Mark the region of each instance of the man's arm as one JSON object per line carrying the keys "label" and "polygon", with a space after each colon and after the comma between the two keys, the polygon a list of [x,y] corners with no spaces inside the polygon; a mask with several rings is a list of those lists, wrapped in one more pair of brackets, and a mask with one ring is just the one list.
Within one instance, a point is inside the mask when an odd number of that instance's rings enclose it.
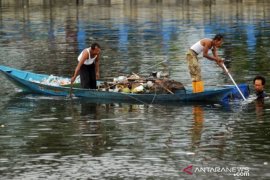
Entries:
{"label": "man's arm", "polygon": [[88,58],[89,55],[88,54],[87,50],[84,50],[81,58],[76,67],[73,77],[71,79],[71,84],[73,84],[76,79],[76,78],[79,74],[80,69],[81,67]]}
{"label": "man's arm", "polygon": [[95,67],[96,75],[96,79],[99,79],[100,77],[100,70],[99,72],[100,68],[99,67],[100,53],[102,51],[98,50],[97,55],[95,62]]}
{"label": "man's arm", "polygon": [[99,67],[99,57],[98,55],[95,61],[95,67],[96,75],[96,79],[99,79],[100,78]]}
{"label": "man's arm", "polygon": [[212,52],[214,57],[218,58],[219,59],[220,59],[217,52],[217,48],[215,47],[213,47]]}
{"label": "man's arm", "polygon": [[205,42],[204,45],[203,53],[203,57],[204,57],[210,60],[214,61],[222,68],[224,72],[226,72],[222,64],[224,63],[222,59],[220,58],[219,57],[217,53],[217,48],[215,47],[214,46],[212,50],[213,56],[210,56],[208,53],[208,52],[212,47],[211,42]]}
{"label": "man's arm", "polygon": [[212,48],[211,43],[212,42],[205,42],[204,45],[203,53],[203,57],[204,57],[212,61],[214,61],[218,63],[219,58],[218,58],[216,50],[216,49],[214,46],[213,52],[213,56],[210,56],[208,53],[208,51]]}

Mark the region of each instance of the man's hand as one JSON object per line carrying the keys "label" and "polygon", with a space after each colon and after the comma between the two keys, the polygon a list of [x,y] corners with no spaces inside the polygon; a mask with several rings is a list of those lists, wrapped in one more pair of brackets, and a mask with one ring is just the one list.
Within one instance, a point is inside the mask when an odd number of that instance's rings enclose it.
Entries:
{"label": "man's hand", "polygon": [[227,71],[226,70],[224,67],[225,66],[224,62],[225,61],[220,58],[218,58],[217,57],[216,62],[223,70],[226,74],[230,73]]}
{"label": "man's hand", "polygon": [[71,79],[71,85],[75,82],[76,78],[76,76],[73,76]]}
{"label": "man's hand", "polygon": [[219,66],[220,63],[221,65],[225,62],[220,58],[217,58],[216,61],[216,62]]}
{"label": "man's hand", "polygon": [[100,79],[99,73],[96,73],[96,80]]}

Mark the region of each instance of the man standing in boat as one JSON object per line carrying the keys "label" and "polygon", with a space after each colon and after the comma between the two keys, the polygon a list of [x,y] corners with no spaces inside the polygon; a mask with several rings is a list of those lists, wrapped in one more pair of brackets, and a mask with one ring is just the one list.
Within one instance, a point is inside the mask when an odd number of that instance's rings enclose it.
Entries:
{"label": "man standing in boat", "polygon": [[87,48],[82,51],[78,58],[78,63],[73,76],[71,79],[71,84],[73,84],[77,76],[80,74],[80,79],[81,87],[83,88],[92,89],[96,89],[97,87],[96,79],[99,79],[100,75],[99,74],[99,63],[101,48],[100,50],[100,45],[97,43],[93,43],[90,48]]}
{"label": "man standing in boat", "polygon": [[[223,67],[222,66],[223,60],[219,57],[217,53],[217,49],[222,45],[223,41],[223,36],[219,34],[218,34],[212,39],[204,38],[192,45],[188,51],[186,57],[188,64],[189,71],[192,79],[192,83],[193,91],[194,93],[203,92],[204,90],[204,85],[201,76],[201,69],[198,60],[198,55],[203,52],[203,57],[207,58],[208,60],[215,61],[222,69]],[[209,50],[212,50],[213,55],[211,57],[208,53]]]}

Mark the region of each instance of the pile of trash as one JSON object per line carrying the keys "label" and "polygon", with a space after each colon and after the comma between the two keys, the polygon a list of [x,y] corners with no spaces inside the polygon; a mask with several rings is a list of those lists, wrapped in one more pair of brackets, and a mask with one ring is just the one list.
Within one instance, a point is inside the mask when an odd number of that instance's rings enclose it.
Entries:
{"label": "pile of trash", "polygon": [[150,77],[144,78],[134,73],[130,76],[120,76],[113,79],[113,82],[105,82],[99,85],[98,90],[105,91],[121,92],[128,93],[145,93],[143,94],[151,93],[162,94],[166,94],[170,93],[173,94],[178,90],[185,90],[185,89],[182,83],[172,80],[171,80],[164,76],[163,78],[157,77],[157,73],[152,73]]}
{"label": "pile of trash", "polygon": [[[101,91],[121,92],[126,93],[145,93],[166,94],[170,93],[173,94],[178,90],[185,90],[185,89],[182,83],[172,80],[168,79],[167,77],[168,75],[164,73],[158,72],[154,72],[148,77],[141,77],[138,75],[134,73],[132,75],[128,76],[120,76],[115,78],[114,77],[112,82],[109,82],[105,81],[99,84],[98,86],[98,90]],[[66,86],[70,85],[70,78],[65,78],[52,75],[51,75],[46,78],[45,78],[40,81],[29,79],[30,81],[42,84],[53,86]],[[77,85],[78,84],[80,88],[80,80],[79,76],[78,76],[75,81],[73,86]]]}
{"label": "pile of trash", "polygon": [[[29,81],[42,84],[46,85],[55,86],[61,86],[68,85],[72,82],[70,82],[70,78],[65,78],[52,75],[51,74],[48,78],[44,78],[40,81],[34,80],[30,78]],[[80,83],[80,79],[81,78],[77,77],[74,83]]]}

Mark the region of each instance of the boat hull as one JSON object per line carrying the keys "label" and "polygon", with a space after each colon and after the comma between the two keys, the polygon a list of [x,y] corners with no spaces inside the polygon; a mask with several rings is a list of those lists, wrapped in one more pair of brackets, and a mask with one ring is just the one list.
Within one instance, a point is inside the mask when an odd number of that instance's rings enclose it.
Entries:
{"label": "boat hull", "polygon": [[193,93],[189,90],[185,91],[184,90],[178,91],[173,94],[144,94],[115,92],[107,91],[103,91],[92,89],[73,88],[62,86],[54,86],[38,83],[37,82],[49,77],[49,75],[32,73],[33,72],[24,71],[12,68],[5,66],[0,66],[0,71],[5,74],[8,79],[25,91],[33,93],[37,93],[41,94],[57,96],[70,96],[70,95],[78,97],[94,99],[100,100],[121,101],[128,101],[146,103],[171,102],[221,102],[225,99],[230,96],[234,89],[234,86],[222,87],[217,87],[209,89],[207,87],[204,92],[198,93]]}

